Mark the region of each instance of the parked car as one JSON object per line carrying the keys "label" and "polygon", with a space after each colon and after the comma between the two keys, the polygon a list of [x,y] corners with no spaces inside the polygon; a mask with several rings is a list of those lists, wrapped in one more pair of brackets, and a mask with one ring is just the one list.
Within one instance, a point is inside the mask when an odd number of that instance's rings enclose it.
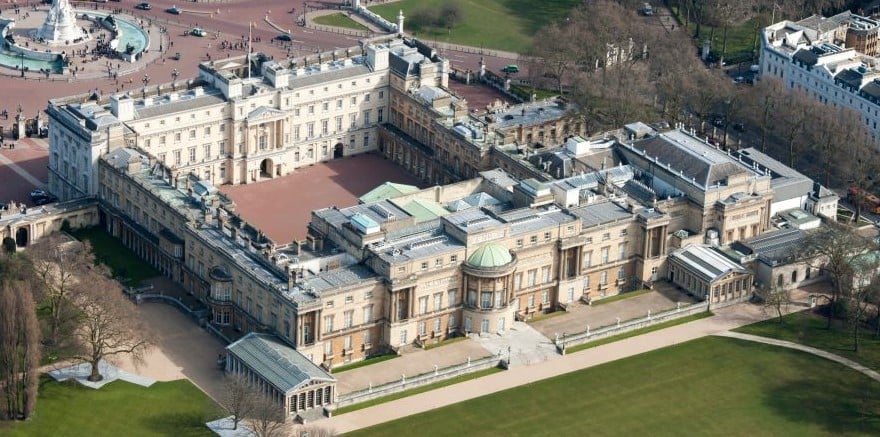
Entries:
{"label": "parked car", "polygon": [[45,197],[50,195],[44,190],[42,189],[35,189],[30,192],[30,196],[31,198],[38,197]]}
{"label": "parked car", "polygon": [[293,39],[291,35],[287,33],[283,33],[275,37],[276,40],[283,41],[292,41]]}
{"label": "parked car", "polygon": [[33,203],[38,206],[56,202],[57,200],[58,199],[53,196],[49,195],[45,196],[40,196],[32,198]]}
{"label": "parked car", "polygon": [[501,71],[509,74],[518,73],[520,70],[517,64],[509,64],[509,65],[505,66]]}
{"label": "parked car", "polygon": [[135,6],[136,9],[145,10],[150,10],[152,9],[151,4],[146,2],[142,2]]}
{"label": "parked car", "polygon": [[190,33],[195,36],[202,37],[208,36],[207,35],[207,31],[201,28],[196,27],[192,29]]}
{"label": "parked car", "polygon": [[181,14],[181,10],[175,6],[171,6],[173,7],[166,9],[166,12],[175,15],[179,15]]}

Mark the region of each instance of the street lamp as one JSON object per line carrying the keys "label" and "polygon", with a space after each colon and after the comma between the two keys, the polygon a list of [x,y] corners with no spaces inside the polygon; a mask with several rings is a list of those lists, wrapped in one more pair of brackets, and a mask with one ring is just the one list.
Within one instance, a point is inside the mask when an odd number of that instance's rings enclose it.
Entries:
{"label": "street lamp", "polygon": [[180,73],[179,72],[177,68],[173,69],[171,73],[172,79],[172,89],[175,90],[176,90],[176,83],[175,83]]}

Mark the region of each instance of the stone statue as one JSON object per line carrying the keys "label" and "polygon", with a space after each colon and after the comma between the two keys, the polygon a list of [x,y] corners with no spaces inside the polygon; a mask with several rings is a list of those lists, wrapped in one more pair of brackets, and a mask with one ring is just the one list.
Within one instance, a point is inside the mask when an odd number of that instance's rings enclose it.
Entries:
{"label": "stone statue", "polygon": [[37,36],[50,44],[60,44],[75,41],[89,37],[83,28],[79,27],[76,21],[76,15],[68,0],[53,0],[52,5],[47,14],[45,21],[38,31]]}

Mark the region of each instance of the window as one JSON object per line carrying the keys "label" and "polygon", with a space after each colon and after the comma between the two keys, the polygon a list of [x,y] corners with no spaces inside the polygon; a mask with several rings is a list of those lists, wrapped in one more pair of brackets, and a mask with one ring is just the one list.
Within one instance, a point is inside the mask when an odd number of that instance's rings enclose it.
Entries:
{"label": "window", "polygon": [[435,268],[443,267],[442,266],[443,259],[441,258],[437,258],[439,259],[435,259]]}
{"label": "window", "polygon": [[345,298],[345,302],[346,304],[353,303],[354,297],[352,296],[346,296]]}
{"label": "window", "polygon": [[535,296],[533,295],[529,295],[528,298],[528,306],[529,308],[533,308],[535,305]]}
{"label": "window", "polygon": [[518,247],[522,247],[523,245],[523,239],[517,239],[516,242],[516,246]]}
{"label": "window", "polygon": [[196,137],[196,131],[197,130],[193,129],[189,131],[189,139],[195,139]]}
{"label": "window", "polygon": [[552,235],[551,232],[545,232],[544,234],[544,238],[547,242],[548,241],[550,240]]}
{"label": "window", "polygon": [[370,332],[369,330],[364,333],[364,340],[363,340],[365,348],[366,347],[370,347],[371,345],[371,330]]}
{"label": "window", "polygon": [[792,283],[796,283],[797,281],[798,272],[796,270],[791,272],[791,281]]}
{"label": "window", "polygon": [[490,309],[492,304],[492,294],[491,292],[487,292],[483,291],[485,292],[481,292],[481,304],[480,308],[483,309]]}
{"label": "window", "polygon": [[607,284],[607,271],[603,271],[600,273],[600,277],[599,284],[603,286]]}
{"label": "window", "polygon": [[342,131],[343,127],[343,117],[341,116],[336,116],[335,119],[336,130],[337,132]]}
{"label": "window", "polygon": [[322,110],[324,111],[328,111],[329,109],[329,102],[323,102],[322,105]]}
{"label": "window", "polygon": [[204,158],[209,158],[211,155],[211,146],[210,144],[207,144],[203,145],[203,150]]}
{"label": "window", "polygon": [[610,239],[610,233],[604,233],[602,237],[602,241],[605,241]]}
{"label": "window", "polygon": [[204,128],[204,135],[206,136],[210,136],[211,134],[211,127],[209,126]]}
{"label": "window", "polygon": [[421,321],[419,324],[419,335],[421,336],[425,336],[427,333],[426,323],[425,321]]}
{"label": "window", "polygon": [[517,290],[521,289],[522,285],[522,273],[516,273],[514,277],[514,289]]}
{"label": "window", "polygon": [[546,267],[542,267],[541,278],[542,276],[542,283],[549,283],[551,280],[551,273],[550,275],[551,270],[549,266],[544,266]]}
{"label": "window", "polygon": [[618,280],[622,280],[625,279],[625,271],[624,267],[620,267],[618,270],[617,278]]}
{"label": "window", "polygon": [[475,289],[469,289],[468,292],[468,298],[467,302],[469,306],[474,307],[476,306],[476,299],[477,293]]}
{"label": "window", "polygon": [[585,269],[591,267],[592,255],[592,251],[585,251],[583,255],[583,266]]}
{"label": "window", "polygon": [[181,154],[180,150],[175,150],[174,153],[174,160],[176,165],[180,165],[181,163]]}
{"label": "window", "polygon": [[536,285],[536,283],[537,269],[532,269],[527,272],[527,285],[528,287],[532,287]]}
{"label": "window", "polygon": [[548,304],[549,302],[549,292],[547,291],[543,291],[542,294],[542,303],[544,304]]}
{"label": "window", "polygon": [[314,137],[314,123],[308,123],[307,126],[307,137],[310,138]]}
{"label": "window", "polygon": [[504,292],[502,291],[495,291],[494,295],[495,299],[495,300],[494,304],[496,308],[500,308],[503,306],[504,296]]}
{"label": "window", "polygon": [[333,320],[334,316],[330,315],[332,316],[325,316],[324,319],[324,332],[332,332],[333,330]]}
{"label": "window", "polygon": [[336,103],[336,107],[337,109],[341,109],[343,106],[343,100],[341,99],[337,99]]}
{"label": "window", "polygon": [[352,351],[352,337],[349,335],[344,338],[344,350],[348,352]]}
{"label": "window", "polygon": [[295,125],[294,130],[294,138],[296,141],[300,140],[300,125]]}
{"label": "window", "polygon": [[160,145],[165,145],[166,143],[166,135],[165,137],[164,135],[159,137],[159,141]]}
{"label": "window", "polygon": [[601,256],[600,254],[602,264],[605,264],[609,262],[609,256],[610,248],[606,246],[606,247],[601,248]]}
{"label": "window", "polygon": [[458,259],[458,256],[456,255],[451,255],[450,258],[450,262],[452,263],[456,263]]}
{"label": "window", "polygon": [[378,123],[382,123],[384,120],[384,108],[378,108],[377,111],[377,117],[378,117],[377,121]]}
{"label": "window", "polygon": [[322,135],[327,135],[329,132],[329,119],[325,119],[321,121],[321,127]]}
{"label": "window", "polygon": [[400,331],[400,341],[399,345],[401,346],[405,346],[407,343],[407,332],[405,329]]}
{"label": "window", "polygon": [[356,96],[352,96],[350,100],[350,104],[351,106],[355,106],[357,103],[357,98]]}
{"label": "window", "polygon": [[353,325],[353,315],[354,311],[350,310],[344,313],[344,328],[351,328]]}
{"label": "window", "polygon": [[327,341],[326,343],[325,341],[325,355],[330,356],[332,356],[333,352],[332,346],[332,342],[331,341]]}
{"label": "window", "polygon": [[422,271],[426,271],[428,268],[428,262],[422,262],[421,265],[421,269]]}
{"label": "window", "polygon": [[379,94],[379,99],[383,99],[384,97],[384,91],[379,91],[378,96]]}
{"label": "window", "polygon": [[363,308],[363,322],[366,323],[371,323],[372,321],[372,309],[373,309],[372,305],[370,305]]}
{"label": "window", "polygon": [[627,244],[625,243],[620,243],[618,246],[618,261],[622,261],[626,259],[626,248]]}
{"label": "window", "polygon": [[308,114],[314,114],[314,105],[309,105],[308,108]]}
{"label": "window", "polygon": [[364,121],[363,119],[364,126],[369,126],[370,124],[371,114],[371,110],[365,110],[363,113]]}
{"label": "window", "polygon": [[357,115],[355,113],[351,113],[350,115],[349,113],[349,124],[351,129],[355,129],[357,127],[356,124]]}
{"label": "window", "polygon": [[370,102],[371,100],[371,96],[368,92],[364,97],[365,102]]}
{"label": "window", "polygon": [[149,138],[145,140],[145,147],[148,148],[151,146],[151,138],[150,140]]}
{"label": "window", "polygon": [[456,319],[454,314],[450,314],[449,318],[448,319],[448,325],[449,329],[454,329],[456,326]]}
{"label": "window", "polygon": [[428,312],[428,296],[424,296],[419,298],[419,306],[420,314],[424,314]]}
{"label": "window", "polygon": [[439,333],[441,330],[441,319],[439,318],[435,319],[434,318],[433,326],[433,330],[435,333]]}
{"label": "window", "polygon": [[442,293],[435,293],[434,296],[434,311],[440,311],[442,307]]}
{"label": "window", "polygon": [[536,244],[538,240],[538,239],[537,235],[534,235],[530,237],[530,243],[532,244]]}
{"label": "window", "polygon": [[180,142],[181,140],[181,134],[180,132],[176,132],[174,135],[174,138],[175,142]]}
{"label": "window", "polygon": [[447,305],[450,309],[456,305],[456,298],[457,290],[453,289],[447,291]]}

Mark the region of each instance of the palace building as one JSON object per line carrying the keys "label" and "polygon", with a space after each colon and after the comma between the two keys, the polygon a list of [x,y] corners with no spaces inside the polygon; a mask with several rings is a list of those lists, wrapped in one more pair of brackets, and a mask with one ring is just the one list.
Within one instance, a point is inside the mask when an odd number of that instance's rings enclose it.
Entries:
{"label": "palace building", "polygon": [[[241,341],[230,346],[226,368],[255,378],[287,413],[301,414],[332,402],[336,387],[317,365],[327,369],[387,351],[403,352],[457,335],[503,333],[517,321],[667,280],[714,306],[749,299],[755,282],[752,272],[724,248],[795,222],[805,224],[836,210],[837,196],[755,149],[732,152],[719,149],[680,127],[666,128],[634,123],[618,131],[587,138],[583,125],[560,100],[502,108],[480,116],[469,113],[466,103],[447,88],[448,61],[415,40],[389,40],[364,45],[363,54],[310,64],[303,59],[280,62],[258,55],[201,63],[199,76],[177,91],[176,85],[106,97],[78,96],[50,101],[50,189],[63,199],[89,198],[78,220],[100,225],[210,308],[207,324]],[[235,204],[217,190],[216,185],[252,183],[285,175],[304,165],[371,151],[389,158],[433,186],[426,188],[387,183],[361,197],[360,203],[313,210],[306,240],[274,242],[237,215]],[[274,363],[297,370],[295,377],[265,374]]]}

